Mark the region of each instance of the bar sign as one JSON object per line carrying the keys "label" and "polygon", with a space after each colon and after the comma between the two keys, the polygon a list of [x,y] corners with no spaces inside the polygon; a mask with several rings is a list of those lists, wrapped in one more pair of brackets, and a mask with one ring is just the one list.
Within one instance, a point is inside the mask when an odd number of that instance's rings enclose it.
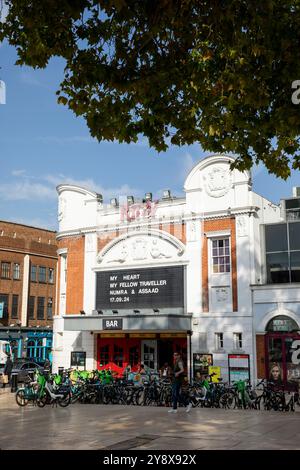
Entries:
{"label": "bar sign", "polygon": [[123,319],[117,319],[113,318],[115,319],[103,319],[103,329],[106,330],[122,330],[123,324]]}

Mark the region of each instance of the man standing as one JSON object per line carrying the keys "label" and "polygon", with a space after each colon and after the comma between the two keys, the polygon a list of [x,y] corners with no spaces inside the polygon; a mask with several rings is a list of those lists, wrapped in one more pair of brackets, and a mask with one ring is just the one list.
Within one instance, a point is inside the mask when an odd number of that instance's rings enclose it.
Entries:
{"label": "man standing", "polygon": [[[177,406],[180,394],[181,387],[184,379],[184,366],[180,353],[175,352],[173,356],[174,358],[173,376],[172,389],[172,408],[167,412],[172,413],[177,413]],[[186,412],[189,412],[193,404],[189,403],[186,409]]]}
{"label": "man standing", "polygon": [[[8,377],[8,384],[10,384],[10,380],[13,367],[13,363],[11,359],[10,355],[9,356],[8,354],[6,363],[5,365],[3,374]],[[6,383],[3,383],[3,388],[5,388]]]}

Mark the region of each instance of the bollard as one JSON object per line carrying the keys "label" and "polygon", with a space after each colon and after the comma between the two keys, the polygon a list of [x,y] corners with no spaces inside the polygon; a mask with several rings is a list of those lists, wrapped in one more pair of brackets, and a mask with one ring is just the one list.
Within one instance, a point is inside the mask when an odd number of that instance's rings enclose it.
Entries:
{"label": "bollard", "polygon": [[64,367],[59,367],[58,369],[58,373],[61,377],[62,376],[64,371]]}
{"label": "bollard", "polygon": [[12,373],[11,376],[11,393],[15,393],[18,387],[18,373]]}

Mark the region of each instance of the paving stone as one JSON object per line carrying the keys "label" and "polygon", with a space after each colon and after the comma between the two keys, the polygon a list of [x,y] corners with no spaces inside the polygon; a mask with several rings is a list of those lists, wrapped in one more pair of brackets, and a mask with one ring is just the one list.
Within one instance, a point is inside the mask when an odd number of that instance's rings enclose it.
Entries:
{"label": "paving stone", "polygon": [[47,406],[42,409],[34,406],[18,407],[12,394],[5,390],[3,394],[0,389],[0,449],[94,449],[147,449],[175,450],[212,449],[300,449],[300,412],[286,413],[248,410],[192,409],[188,415],[182,407],[173,415],[169,415],[166,408],[113,405],[74,405],[64,408]]}

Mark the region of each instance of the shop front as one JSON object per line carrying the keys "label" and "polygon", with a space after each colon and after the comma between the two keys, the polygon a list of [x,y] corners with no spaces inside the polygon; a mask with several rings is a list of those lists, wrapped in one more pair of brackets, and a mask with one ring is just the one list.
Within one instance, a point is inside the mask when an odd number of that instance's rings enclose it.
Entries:
{"label": "shop front", "polygon": [[47,358],[52,362],[52,346],[53,332],[48,330],[35,330],[28,327],[16,328],[0,328],[0,346],[1,352],[0,363],[6,360],[7,354],[11,355],[13,361],[20,359],[34,361],[41,364],[43,364]]}
{"label": "shop front", "polygon": [[187,332],[183,333],[166,332],[162,333],[141,333],[100,333],[97,337],[97,369],[109,368],[121,375],[129,365],[132,371],[137,371],[140,364],[144,365],[146,369],[152,372],[157,372],[162,368],[165,363],[172,366],[173,356],[173,352],[180,352],[183,358],[185,364],[187,364]]}

